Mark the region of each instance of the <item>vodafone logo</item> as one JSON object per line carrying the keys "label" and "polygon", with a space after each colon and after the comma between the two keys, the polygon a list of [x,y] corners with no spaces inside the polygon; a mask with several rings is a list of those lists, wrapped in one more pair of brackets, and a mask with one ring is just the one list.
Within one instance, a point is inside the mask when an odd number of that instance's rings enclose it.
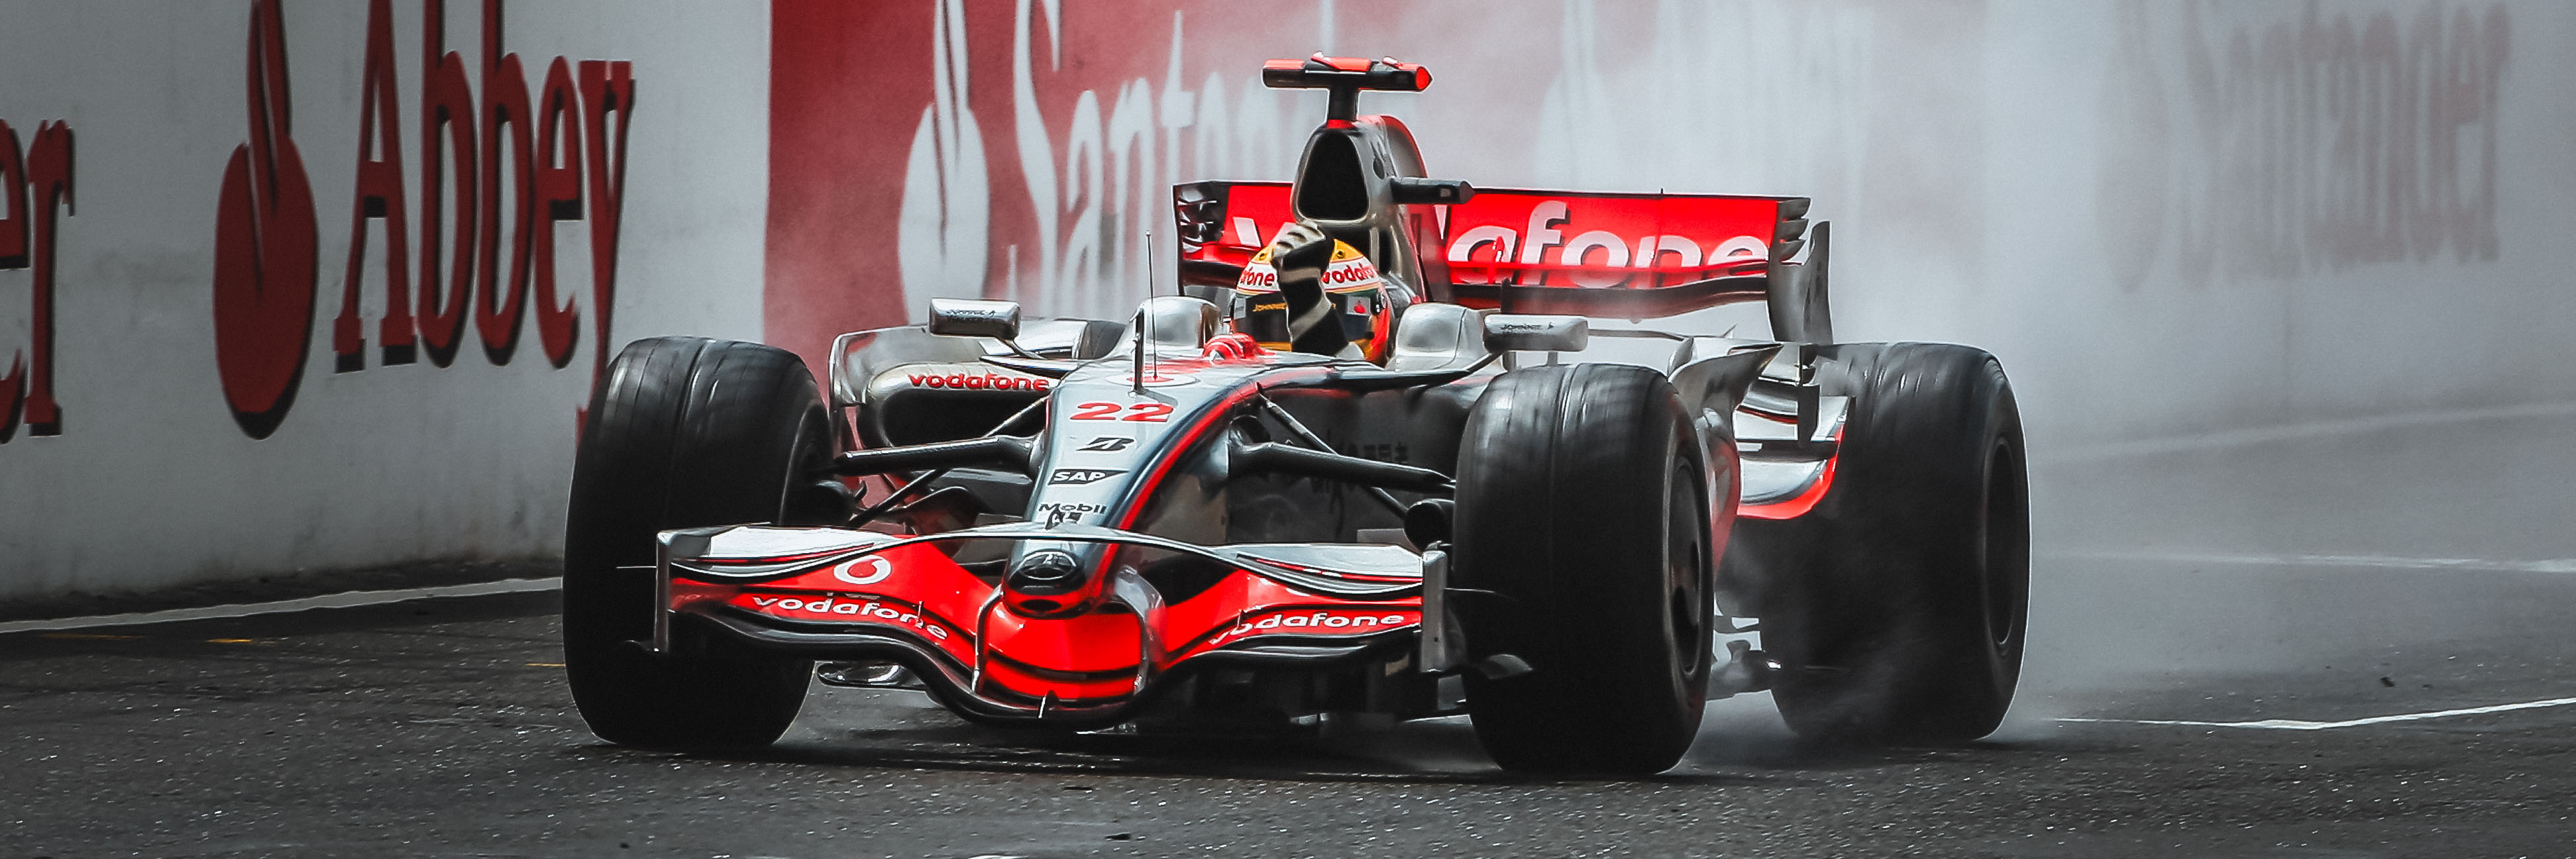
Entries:
{"label": "vodafone logo", "polygon": [[1617,269],[1693,269],[1717,265],[1733,259],[1759,259],[1769,252],[1763,240],[1751,235],[1738,235],[1705,244],[1686,236],[1674,234],[1627,235],[1607,229],[1591,229],[1568,236],[1563,226],[1573,219],[1570,207],[1565,200],[1547,199],[1531,204],[1523,230],[1491,223],[1458,231],[1446,249],[1447,262],[1470,267],[1478,263],[1565,266],[1596,270],[1571,272],[1568,276],[1579,287],[1611,287],[1625,282],[1632,274]]}
{"label": "vodafone logo", "polygon": [[751,596],[746,598],[756,610],[775,615],[802,615],[834,619],[846,619],[902,626],[917,630],[935,640],[945,641],[954,634],[942,624],[924,617],[918,610],[870,599],[845,599],[835,596],[805,597]]}
{"label": "vodafone logo", "polygon": [[[1325,288],[1375,286],[1381,282],[1380,274],[1364,256],[1330,262],[1320,279]],[[1278,287],[1278,276],[1274,267],[1265,261],[1256,260],[1246,265],[1235,286],[1239,290],[1257,292],[1275,291]]]}
{"label": "vodafone logo", "polygon": [[1343,610],[1311,610],[1280,613],[1241,623],[1210,638],[1209,646],[1213,647],[1254,635],[1287,633],[1306,634],[1349,634],[1385,631],[1416,623],[1416,617],[1407,613],[1354,612]]}
{"label": "vodafone logo", "polygon": [[1344,261],[1329,264],[1321,279],[1326,287],[1375,283],[1379,278],[1376,269],[1364,258]]}
{"label": "vodafone logo", "polygon": [[1051,387],[1051,380],[1037,377],[1011,376],[993,373],[955,373],[944,375],[922,374],[907,374],[906,381],[916,387],[937,389],[1046,391]]}
{"label": "vodafone logo", "polygon": [[1260,291],[1275,290],[1277,286],[1277,275],[1275,269],[1266,263],[1255,262],[1246,266],[1239,278],[1237,288],[1249,291]]}
{"label": "vodafone logo", "polygon": [[[832,571],[837,580],[856,585],[872,585],[884,581],[892,575],[892,565],[882,556],[870,555],[837,565]],[[864,572],[858,570],[862,567],[866,568]]]}

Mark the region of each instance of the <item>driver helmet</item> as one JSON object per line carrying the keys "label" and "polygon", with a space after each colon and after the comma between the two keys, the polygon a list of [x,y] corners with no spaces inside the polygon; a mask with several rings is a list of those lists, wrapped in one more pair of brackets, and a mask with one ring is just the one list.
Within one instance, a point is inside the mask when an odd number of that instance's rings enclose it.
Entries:
{"label": "driver helmet", "polygon": [[1400,283],[1385,278],[1368,258],[1347,243],[1332,238],[1310,223],[1293,223],[1250,259],[1234,287],[1229,315],[1234,328],[1273,350],[1326,354],[1383,362],[1390,351],[1394,318],[1413,297]]}

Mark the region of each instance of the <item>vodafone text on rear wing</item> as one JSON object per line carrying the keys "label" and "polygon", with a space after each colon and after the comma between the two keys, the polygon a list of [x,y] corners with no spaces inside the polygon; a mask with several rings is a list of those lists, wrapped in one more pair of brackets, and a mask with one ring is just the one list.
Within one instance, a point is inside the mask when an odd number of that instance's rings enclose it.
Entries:
{"label": "vodafone text on rear wing", "polygon": [[[1431,298],[1519,313],[1561,313],[1630,318],[1667,316],[1721,304],[1765,299],[1773,294],[1773,277],[1802,278],[1806,267],[1790,261],[1805,245],[1807,198],[1695,194],[1574,192],[1528,189],[1475,189],[1463,203],[1406,207],[1405,226],[1419,249],[1424,290]],[[1210,181],[1176,186],[1184,278],[1193,284],[1231,285],[1234,272],[1293,219],[1290,183]],[[1805,262],[1822,273],[1821,245]]]}

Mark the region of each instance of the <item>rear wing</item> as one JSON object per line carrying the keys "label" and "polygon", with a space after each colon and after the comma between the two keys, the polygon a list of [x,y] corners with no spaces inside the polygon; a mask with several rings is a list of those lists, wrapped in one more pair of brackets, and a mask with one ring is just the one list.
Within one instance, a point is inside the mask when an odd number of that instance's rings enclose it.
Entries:
{"label": "rear wing", "polygon": [[[1784,309],[1800,316],[1811,284],[1820,318],[1824,232],[1819,225],[1817,251],[1802,265],[1790,261],[1807,245],[1807,198],[1663,193],[1630,194],[1479,188],[1463,203],[1407,207],[1426,291],[1435,298],[1513,313],[1549,313],[1631,318],[1662,317],[1727,303],[1771,299],[1775,305],[1775,329],[1798,332],[1797,320],[1776,320]],[[1230,285],[1241,266],[1294,218],[1288,182],[1198,182],[1175,187],[1184,280],[1200,285]]]}

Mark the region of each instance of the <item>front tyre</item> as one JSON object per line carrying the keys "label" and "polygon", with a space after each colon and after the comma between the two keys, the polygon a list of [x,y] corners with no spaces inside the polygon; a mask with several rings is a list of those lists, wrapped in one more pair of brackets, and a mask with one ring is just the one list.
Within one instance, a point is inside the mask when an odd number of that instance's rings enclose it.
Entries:
{"label": "front tyre", "polygon": [[1459,617],[1471,660],[1515,655],[1533,671],[1494,678],[1472,671],[1465,676],[1469,711],[1481,744],[1502,767],[1513,771],[1648,774],[1671,768],[1695,738],[1710,676],[1713,593],[1707,473],[1693,427],[1669,381],[1650,370],[1620,365],[1586,364],[1519,369],[1495,380],[1470,413],[1461,449],[1453,552]]}
{"label": "front tyre", "polygon": [[2027,473],[2021,422],[2011,388],[1997,360],[1980,349],[1946,344],[1837,345],[1819,372],[1826,394],[1853,397],[1832,485],[1823,501],[1806,516],[1739,529],[1780,559],[1762,619],[1764,650],[1784,668],[1774,678],[1774,699],[1786,722],[1801,736],[1832,742],[1963,742],[1985,736],[1999,725],[2014,695],[2022,662],[2029,584]]}
{"label": "front tyre", "polygon": [[718,748],[767,745],[781,735],[800,709],[811,662],[757,651],[720,632],[675,622],[668,653],[649,652],[656,598],[653,565],[657,532],[675,528],[784,521],[806,476],[834,453],[829,426],[810,373],[795,354],[760,344],[673,337],[637,341],[622,351],[592,399],[576,458],[567,523],[563,608],[566,669],[576,706],[595,734],[614,743],[661,748]]}

